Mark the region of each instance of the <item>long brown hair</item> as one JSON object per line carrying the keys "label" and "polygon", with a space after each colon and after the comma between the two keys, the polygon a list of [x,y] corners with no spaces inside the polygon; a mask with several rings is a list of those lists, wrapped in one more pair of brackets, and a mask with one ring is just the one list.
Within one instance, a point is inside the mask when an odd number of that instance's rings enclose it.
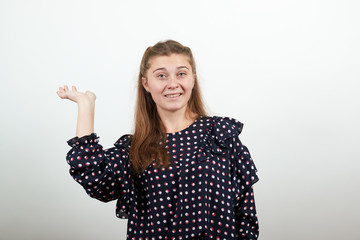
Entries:
{"label": "long brown hair", "polygon": [[141,174],[154,160],[154,167],[168,167],[170,163],[169,155],[165,147],[166,145],[166,131],[157,111],[156,105],[151,96],[145,89],[142,84],[142,78],[146,76],[147,71],[150,67],[149,62],[151,58],[158,56],[169,56],[172,54],[182,54],[187,56],[195,77],[195,82],[187,107],[187,112],[192,112],[200,116],[206,116],[206,114],[201,95],[197,78],[195,62],[190,48],[182,45],[174,40],[168,40],[163,42],[159,42],[153,46],[146,49],[141,62],[139,75],[138,78],[137,99],[135,111],[135,130],[131,142],[130,155],[132,168],[136,174]]}

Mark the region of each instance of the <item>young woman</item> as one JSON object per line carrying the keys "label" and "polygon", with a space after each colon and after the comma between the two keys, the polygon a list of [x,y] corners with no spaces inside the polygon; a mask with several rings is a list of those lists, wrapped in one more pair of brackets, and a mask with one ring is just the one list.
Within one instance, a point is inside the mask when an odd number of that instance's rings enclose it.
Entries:
{"label": "young woman", "polygon": [[173,40],[160,42],[146,50],[142,59],[138,80],[137,101],[135,113],[135,130],[133,135],[125,135],[115,142],[114,147],[105,150],[98,142],[98,137],[94,131],[94,105],[96,97],[92,92],[80,92],[73,86],[71,91],[67,86],[61,87],[57,93],[60,98],[72,100],[78,104],[78,117],[76,137],[69,140],[68,144],[72,147],[66,157],[70,167],[70,173],[75,180],[82,185],[90,196],[105,202],[117,199],[116,215],[120,218],[128,218],[127,239],[258,239],[258,226],[252,186],[258,179],[255,166],[247,148],[238,138],[243,126],[239,121],[225,117],[208,117],[204,109],[196,74],[195,62],[190,49]]}

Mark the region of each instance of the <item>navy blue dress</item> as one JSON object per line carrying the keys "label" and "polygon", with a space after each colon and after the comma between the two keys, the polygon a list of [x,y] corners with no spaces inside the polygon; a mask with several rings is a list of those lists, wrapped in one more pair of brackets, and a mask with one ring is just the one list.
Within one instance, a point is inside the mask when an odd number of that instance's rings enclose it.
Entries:
{"label": "navy blue dress", "polygon": [[248,150],[241,142],[238,137],[244,125],[235,119],[223,117],[199,117],[194,123],[185,129],[175,133],[167,134],[167,148],[171,158],[170,168],[155,168],[153,163],[140,176],[131,172],[129,154],[131,135],[123,135],[110,149],[104,149],[98,142],[98,136],[94,133],[80,138],[76,137],[69,140],[68,144],[73,148],[67,153],[67,161],[70,166],[70,173],[75,180],[82,185],[88,194],[92,197],[105,202],[117,199],[116,215],[120,218],[128,218],[128,225],[127,238],[132,240],[159,239],[226,239],[258,239],[258,224],[252,186],[258,179],[255,166]]}

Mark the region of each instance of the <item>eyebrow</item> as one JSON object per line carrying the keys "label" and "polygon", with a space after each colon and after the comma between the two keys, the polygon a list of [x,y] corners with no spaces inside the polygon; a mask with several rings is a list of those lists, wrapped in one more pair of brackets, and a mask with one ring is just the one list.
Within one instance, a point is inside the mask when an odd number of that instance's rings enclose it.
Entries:
{"label": "eyebrow", "polygon": [[[166,68],[162,67],[160,68],[158,68],[153,71],[153,73],[160,70],[166,70]],[[180,66],[176,68],[179,69],[185,68],[189,70],[190,69],[186,66]]]}

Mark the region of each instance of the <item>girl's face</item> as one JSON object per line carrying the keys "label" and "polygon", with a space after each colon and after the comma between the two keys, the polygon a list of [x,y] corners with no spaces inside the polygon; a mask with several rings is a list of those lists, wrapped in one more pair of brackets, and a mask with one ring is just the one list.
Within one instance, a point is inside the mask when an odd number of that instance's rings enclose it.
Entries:
{"label": "girl's face", "polygon": [[157,56],[150,59],[150,67],[147,72],[146,78],[142,78],[143,87],[150,93],[157,107],[159,114],[186,110],[187,104],[190,98],[195,81],[195,75],[193,72],[187,56],[182,54],[172,54],[169,56]]}

